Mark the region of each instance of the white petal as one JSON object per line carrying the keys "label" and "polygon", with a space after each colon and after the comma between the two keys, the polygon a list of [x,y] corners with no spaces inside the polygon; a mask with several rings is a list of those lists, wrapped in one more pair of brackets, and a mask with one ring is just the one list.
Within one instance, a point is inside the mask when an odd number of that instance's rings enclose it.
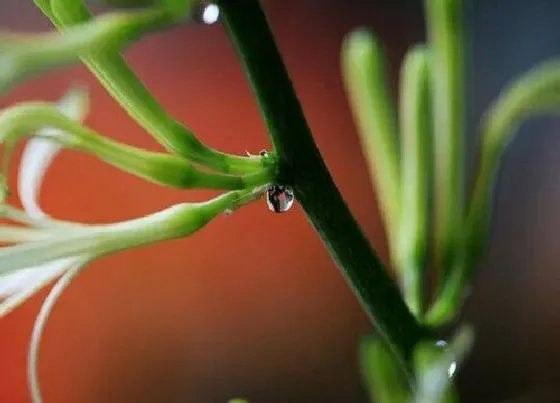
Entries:
{"label": "white petal", "polygon": [[[35,137],[28,141],[23,151],[20,167],[18,185],[18,192],[23,206],[27,213],[34,218],[44,218],[46,215],[42,210],[38,204],[38,198],[43,178],[47,169],[60,148],[58,144],[44,137],[54,136],[58,135],[61,131],[51,128],[43,128],[36,133],[43,137]],[[79,121],[83,120],[88,110],[88,101],[87,92],[82,87],[74,87],[67,92],[57,105],[59,111],[72,119]]]}
{"label": "white petal", "polygon": [[[19,222],[47,230],[36,229],[0,227],[0,242],[30,242],[36,245],[40,241],[59,234],[55,227],[70,227],[70,224],[49,219],[39,206],[37,202],[39,193],[44,175],[53,158],[59,150],[59,145],[45,137],[56,136],[61,132],[51,128],[42,128],[37,133],[38,137],[32,138],[26,145],[22,154],[18,184],[18,192],[25,211],[21,211],[9,206],[2,206],[1,216]],[[46,262],[38,261],[31,263],[40,265],[23,268],[14,272],[4,271],[5,275],[0,275],[0,299],[4,299],[0,304],[0,317],[4,316],[24,302],[35,293],[73,266],[84,261],[83,257],[75,256]],[[60,100],[57,105],[58,110],[70,118],[80,121],[85,117],[88,109],[88,99],[86,90],[81,87],[73,87]]]}
{"label": "white petal", "polygon": [[0,248],[0,275],[8,275],[29,267],[42,267],[45,263],[73,257],[92,255],[96,255],[97,250],[103,251],[107,249],[108,237],[99,231],[88,229],[65,229],[62,235],[35,242],[28,242]]}
{"label": "white petal", "polygon": [[51,290],[46,298],[36,319],[33,330],[30,344],[28,352],[28,383],[33,403],[42,403],[42,396],[40,390],[38,374],[38,368],[39,348],[44,328],[55,304],[65,289],[70,283],[83,269],[89,260],[87,259],[80,259],[63,275]]}
{"label": "white petal", "polygon": [[55,219],[48,217],[33,217],[26,212],[10,205],[5,204],[0,206],[0,217],[17,223],[22,224],[36,228],[43,228],[47,229],[76,227],[83,226],[83,224]]}
{"label": "white petal", "polygon": [[45,240],[53,237],[61,233],[61,230],[53,229],[40,229],[0,225],[0,243],[6,243],[11,244],[16,243],[31,242]]}
{"label": "white petal", "polygon": [[0,304],[0,318],[6,315],[16,308],[37,292],[83,258],[67,258],[47,263],[43,265],[31,268],[27,268],[5,276],[0,277],[0,297],[5,298]]}
{"label": "white petal", "polygon": [[[160,211],[140,218],[109,224],[57,228],[55,236],[35,242],[27,242],[0,248],[0,275],[5,275],[29,267],[41,265],[47,262],[69,257],[87,256],[96,257],[134,247],[144,246],[162,240],[186,236],[202,227],[211,219],[211,215],[203,214],[202,218],[198,215],[195,204],[185,203],[180,203]],[[217,214],[218,208],[212,214]]]}

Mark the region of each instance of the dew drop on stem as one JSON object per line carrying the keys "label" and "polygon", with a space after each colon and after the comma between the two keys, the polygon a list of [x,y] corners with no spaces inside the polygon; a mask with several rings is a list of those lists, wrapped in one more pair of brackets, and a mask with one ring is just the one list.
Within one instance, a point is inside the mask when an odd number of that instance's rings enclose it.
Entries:
{"label": "dew drop on stem", "polygon": [[208,25],[213,25],[219,21],[220,13],[219,7],[215,4],[211,2],[207,1],[201,1],[195,8],[193,12],[193,20],[201,24]]}
{"label": "dew drop on stem", "polygon": [[266,198],[267,204],[269,208],[272,212],[279,213],[285,212],[289,210],[293,205],[294,201],[294,195],[293,190],[290,186],[281,184],[275,184],[268,187],[266,194]]}
{"label": "dew drop on stem", "polygon": [[[268,187],[266,193],[266,201],[269,208],[272,212],[279,213],[285,212],[289,210],[293,205],[294,201],[294,193],[292,187],[288,185],[280,184],[273,184]],[[262,150],[258,153],[261,157],[266,158],[268,154],[266,150]]]}

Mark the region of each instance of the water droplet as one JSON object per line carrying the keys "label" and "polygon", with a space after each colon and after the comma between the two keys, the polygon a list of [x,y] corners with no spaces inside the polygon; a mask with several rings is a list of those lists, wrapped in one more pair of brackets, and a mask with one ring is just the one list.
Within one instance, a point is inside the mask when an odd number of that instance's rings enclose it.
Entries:
{"label": "water droplet", "polygon": [[269,208],[272,212],[279,213],[285,212],[289,210],[292,206],[294,202],[294,195],[293,190],[290,186],[281,184],[276,184],[268,187],[266,197],[267,204]]}
{"label": "water droplet", "polygon": [[210,25],[214,24],[219,21],[220,13],[219,7],[215,4],[207,1],[201,1],[199,5],[195,9],[193,16],[194,20],[198,22],[206,25]]}
{"label": "water droplet", "polygon": [[[458,366],[456,361],[453,361],[450,365],[448,369],[448,373],[449,379],[453,377],[456,371]],[[440,340],[435,343],[436,347],[443,349],[445,349],[446,348],[448,343],[444,340]]]}
{"label": "water droplet", "polygon": [[457,364],[454,360],[454,363],[453,361],[448,369],[448,374],[449,378],[452,378],[454,375],[457,369]]}

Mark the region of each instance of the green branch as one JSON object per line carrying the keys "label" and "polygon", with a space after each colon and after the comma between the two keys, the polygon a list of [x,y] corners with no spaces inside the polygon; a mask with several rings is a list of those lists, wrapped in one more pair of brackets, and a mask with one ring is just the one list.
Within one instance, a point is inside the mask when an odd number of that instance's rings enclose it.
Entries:
{"label": "green branch", "polygon": [[380,334],[405,357],[409,357],[413,347],[423,336],[423,330],[410,313],[402,299],[397,285],[391,280],[382,264],[371,248],[339,192],[324,163],[313,139],[292,84],[258,0],[218,0],[226,29],[235,46],[257,99],[271,139],[278,157],[280,180],[294,187],[295,195],[313,226],[320,236]]}
{"label": "green branch", "polygon": [[[155,183],[182,189],[193,188],[236,190],[261,186],[272,181],[273,174],[270,168],[264,168],[254,173],[241,176],[236,176],[199,170],[194,164],[176,155],[149,151],[133,147],[116,141],[98,134],[92,130],[69,118],[57,110],[53,105],[37,102],[26,102],[0,111],[0,144],[16,140],[42,127],[47,127],[57,129],[59,133],[49,138],[65,147],[76,149],[89,153],[122,170]],[[8,164],[10,160],[9,155],[4,157],[4,162]]]}
{"label": "green branch", "polygon": [[[102,51],[88,52],[80,55],[81,59],[114,99],[124,108],[126,112],[168,150],[199,164],[227,173],[240,174],[251,173],[263,167],[262,159],[258,157],[244,157],[231,155],[212,149],[201,142],[192,132],[169,115],[129,66],[119,51],[109,48]],[[36,4],[60,31],[66,32],[73,27],[88,24],[95,20],[83,1],[61,0],[34,0]],[[175,0],[164,0],[165,8],[158,12],[151,11],[161,16],[157,28],[173,25],[178,18],[192,7],[191,1]],[[145,12],[128,13],[131,18],[137,18]],[[120,36],[129,35],[127,27],[123,27]],[[134,34],[139,35],[137,27]]]}

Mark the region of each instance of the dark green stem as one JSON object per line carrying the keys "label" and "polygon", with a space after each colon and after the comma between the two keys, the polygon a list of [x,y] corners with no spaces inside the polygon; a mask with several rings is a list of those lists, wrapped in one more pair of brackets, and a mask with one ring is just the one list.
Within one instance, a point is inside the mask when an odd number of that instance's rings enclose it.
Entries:
{"label": "dark green stem", "polygon": [[413,347],[425,333],[410,313],[403,300],[399,290],[370,246],[339,192],[324,163],[312,136],[301,107],[266,19],[258,0],[218,0],[224,24],[242,62],[257,99],[279,162],[279,181],[292,185],[297,199],[315,229],[319,234],[367,313],[381,335],[405,357],[409,358]]}

